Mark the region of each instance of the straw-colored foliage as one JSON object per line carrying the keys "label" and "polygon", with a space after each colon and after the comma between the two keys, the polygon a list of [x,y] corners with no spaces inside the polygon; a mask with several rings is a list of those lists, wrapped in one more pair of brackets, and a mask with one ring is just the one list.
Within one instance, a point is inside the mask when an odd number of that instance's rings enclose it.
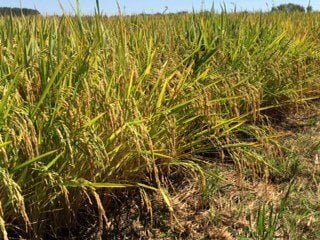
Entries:
{"label": "straw-colored foliage", "polygon": [[275,119],[281,119],[280,113],[286,114],[286,108],[306,103],[319,96],[320,83],[319,14],[218,14],[201,13],[191,14],[120,17],[105,18],[98,14],[94,17],[44,17],[0,18],[0,231],[4,239],[8,239],[8,232],[18,228],[34,238],[44,235],[46,231],[70,226],[76,213],[85,206],[94,206],[98,209],[101,227],[108,225],[108,213],[105,209],[118,194],[133,192],[141,195],[151,215],[153,205],[147,196],[157,192],[172,213],[172,202],[165,184],[174,171],[186,171],[205,180],[207,172],[203,169],[207,163],[222,161],[233,161],[239,172],[249,168],[255,175],[267,177],[272,173],[279,173],[278,161],[285,161],[270,123]]}

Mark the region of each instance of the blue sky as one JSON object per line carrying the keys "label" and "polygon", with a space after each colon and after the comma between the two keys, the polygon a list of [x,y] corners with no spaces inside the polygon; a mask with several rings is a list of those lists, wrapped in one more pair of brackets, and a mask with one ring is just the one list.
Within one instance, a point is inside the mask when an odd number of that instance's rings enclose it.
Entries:
{"label": "blue sky", "polygon": [[[119,3],[123,11],[128,14],[145,12],[146,13],[150,13],[163,12],[167,5],[169,12],[184,11],[191,11],[192,9],[199,10],[204,6],[206,8],[210,10],[213,0],[118,0]],[[36,8],[43,14],[55,14],[53,13],[61,14],[61,9],[59,6],[58,0],[0,0],[0,7],[15,7]],[[302,5],[306,7],[308,4],[309,0],[232,0],[226,0],[224,1],[230,10],[235,4],[239,10],[265,10],[270,9],[273,5],[277,5],[290,2]],[[116,0],[100,0],[101,10],[108,15],[113,15],[118,12],[116,2]],[[85,14],[93,14],[96,1],[94,0],[79,0],[82,12]],[[67,12],[72,12],[72,8],[70,3],[74,3],[74,0],[60,0]],[[320,0],[311,0],[311,4],[315,9],[320,10]],[[222,1],[218,0],[215,0],[215,5],[217,9]]]}

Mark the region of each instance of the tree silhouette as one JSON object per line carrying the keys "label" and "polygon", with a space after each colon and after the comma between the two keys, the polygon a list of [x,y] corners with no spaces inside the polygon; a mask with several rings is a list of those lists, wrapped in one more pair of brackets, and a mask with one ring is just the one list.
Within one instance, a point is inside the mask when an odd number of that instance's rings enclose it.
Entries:
{"label": "tree silhouette", "polygon": [[25,15],[23,16],[34,15],[40,15],[40,12],[36,10],[24,8],[13,8],[3,7],[1,8],[0,9],[0,16],[11,16],[9,15],[16,16],[20,16]]}
{"label": "tree silhouette", "polygon": [[305,8],[303,6],[296,4],[288,3],[290,4],[282,4],[276,7],[273,7],[272,10],[274,12],[278,12],[276,11],[283,12],[288,12],[286,13],[294,12],[305,12]]}

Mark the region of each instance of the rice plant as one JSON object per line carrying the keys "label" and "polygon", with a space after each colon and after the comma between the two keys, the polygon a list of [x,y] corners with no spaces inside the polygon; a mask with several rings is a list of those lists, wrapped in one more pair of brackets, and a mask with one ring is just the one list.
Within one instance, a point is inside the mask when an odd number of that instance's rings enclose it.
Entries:
{"label": "rice plant", "polygon": [[[90,205],[98,210],[101,232],[108,224],[108,213],[105,209],[112,207],[112,199],[122,193],[132,192],[145,194],[146,202],[150,193],[158,193],[167,205],[169,211],[173,212],[165,181],[175,171],[187,171],[199,176],[205,176],[204,164],[216,161],[233,161],[240,172],[247,167],[259,175],[269,170],[276,171],[268,157],[282,161],[280,151],[273,151],[277,149],[276,138],[268,121],[278,118],[279,109],[285,112],[289,107],[304,104],[319,97],[319,53],[319,14],[303,14],[295,13],[290,15],[265,13],[245,14],[216,14],[206,13],[104,17],[98,8],[94,17],[71,16],[53,17],[5,17],[0,19],[0,141],[0,231],[4,240],[15,234],[27,238],[40,238],[53,229],[57,234],[77,219],[77,212]],[[148,211],[152,212],[152,205],[148,204]]]}

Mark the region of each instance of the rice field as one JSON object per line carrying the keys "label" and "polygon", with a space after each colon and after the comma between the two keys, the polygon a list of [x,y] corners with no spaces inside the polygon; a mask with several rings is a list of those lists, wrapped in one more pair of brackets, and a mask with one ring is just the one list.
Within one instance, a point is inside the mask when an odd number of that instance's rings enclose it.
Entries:
{"label": "rice field", "polygon": [[[187,180],[192,180],[201,193],[201,202],[206,202],[211,206],[218,197],[211,187],[226,180],[228,173],[240,186],[242,181],[282,182],[291,187],[297,171],[291,157],[296,152],[283,142],[284,133],[278,129],[286,117],[297,111],[311,111],[311,106],[320,98],[320,13],[295,13],[291,14],[269,13],[242,13],[232,14],[196,13],[103,17],[98,10],[96,16],[28,17],[0,17],[0,239],[69,239],[79,233],[83,236],[92,224],[96,239],[105,239],[114,223],[112,216],[118,215],[124,204],[134,200],[146,223],[150,228],[163,217],[169,229],[178,222],[174,193],[184,188]],[[252,239],[274,239],[277,223],[266,228],[268,208],[261,204],[254,232],[240,233]],[[226,174],[218,174],[219,164],[230,166]],[[280,219],[282,210],[287,206],[283,200],[274,219]],[[221,239],[241,239],[235,231]],[[319,150],[320,138],[309,143]],[[159,235],[153,239],[181,239]],[[84,229],[80,228],[85,218],[88,222]],[[218,222],[212,221],[212,225],[219,226]]]}

